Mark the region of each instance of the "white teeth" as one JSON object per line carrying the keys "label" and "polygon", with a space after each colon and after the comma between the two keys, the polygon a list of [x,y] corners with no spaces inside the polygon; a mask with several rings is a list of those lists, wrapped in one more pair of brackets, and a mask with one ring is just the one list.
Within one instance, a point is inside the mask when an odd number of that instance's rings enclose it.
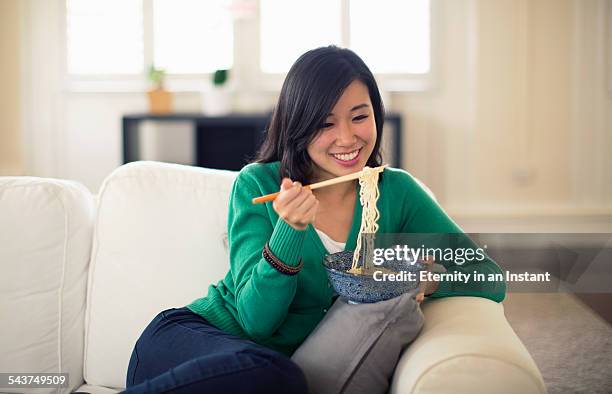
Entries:
{"label": "white teeth", "polygon": [[333,156],[339,160],[346,161],[348,161],[352,160],[358,155],[359,151],[360,150],[357,150],[347,154],[333,154]]}

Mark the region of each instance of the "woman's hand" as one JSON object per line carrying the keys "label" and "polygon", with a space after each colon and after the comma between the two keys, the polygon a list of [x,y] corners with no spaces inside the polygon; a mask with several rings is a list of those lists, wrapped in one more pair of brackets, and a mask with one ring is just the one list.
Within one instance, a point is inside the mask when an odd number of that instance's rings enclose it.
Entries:
{"label": "woman's hand", "polygon": [[[416,296],[416,301],[420,303],[423,301],[425,296],[433,293],[437,290],[439,286],[439,282],[434,280],[429,281],[422,281],[419,287],[419,291]],[[433,265],[435,261],[432,257],[428,256],[427,259],[420,261],[425,264],[425,269],[428,273],[432,272]]]}
{"label": "woman's hand", "polygon": [[315,218],[319,202],[310,189],[306,189],[298,182],[293,182],[288,178],[284,178],[281,183],[280,189],[280,193],[273,203],[273,208],[280,217],[292,227],[298,230],[305,230],[310,223],[314,223]]}

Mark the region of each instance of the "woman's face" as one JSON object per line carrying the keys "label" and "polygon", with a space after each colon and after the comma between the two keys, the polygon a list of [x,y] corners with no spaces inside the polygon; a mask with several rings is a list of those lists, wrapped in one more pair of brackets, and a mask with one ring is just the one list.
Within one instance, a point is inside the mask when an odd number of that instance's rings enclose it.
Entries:
{"label": "woman's face", "polygon": [[363,169],[373,151],[377,138],[375,117],[367,86],[363,82],[355,80],[346,88],[322,126],[318,134],[308,146],[307,151],[314,165],[314,181],[320,181],[352,173]]}

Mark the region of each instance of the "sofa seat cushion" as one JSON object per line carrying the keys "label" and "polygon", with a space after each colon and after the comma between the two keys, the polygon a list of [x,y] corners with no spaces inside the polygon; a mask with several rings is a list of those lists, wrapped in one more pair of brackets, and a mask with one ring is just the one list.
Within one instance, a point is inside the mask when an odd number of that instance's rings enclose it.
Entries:
{"label": "sofa seat cushion", "polygon": [[84,384],[78,388],[74,394],[84,393],[93,394],[114,394],[118,393],[123,390],[122,389],[103,387],[105,386],[98,386],[94,385]]}

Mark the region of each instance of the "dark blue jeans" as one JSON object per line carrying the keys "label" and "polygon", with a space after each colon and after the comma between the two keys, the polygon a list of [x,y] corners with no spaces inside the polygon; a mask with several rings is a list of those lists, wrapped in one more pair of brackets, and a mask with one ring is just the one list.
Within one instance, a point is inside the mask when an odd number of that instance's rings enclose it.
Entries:
{"label": "dark blue jeans", "polygon": [[186,308],[173,308],[159,313],[146,328],[136,343],[129,364],[126,382],[126,393],[307,393],[307,385],[303,372],[288,357],[250,341],[224,332]]}

